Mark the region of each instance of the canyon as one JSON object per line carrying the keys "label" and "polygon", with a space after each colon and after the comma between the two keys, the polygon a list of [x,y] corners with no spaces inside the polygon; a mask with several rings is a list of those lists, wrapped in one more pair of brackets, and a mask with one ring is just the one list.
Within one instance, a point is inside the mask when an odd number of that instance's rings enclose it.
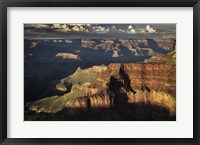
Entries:
{"label": "canyon", "polygon": [[[142,62],[132,63],[129,62],[125,63],[110,63],[107,65],[100,65],[82,69],[79,67],[70,75],[60,80],[56,85],[54,89],[60,94],[43,98],[36,101],[26,103],[25,108],[25,120],[94,120],[169,120],[176,120],[176,52],[174,42],[170,41],[160,42],[162,41],[157,41],[156,43],[163,48],[161,52],[165,50],[170,50],[169,53],[162,55],[156,55],[146,59]],[[102,49],[106,52],[112,50],[120,52],[117,43],[112,43],[115,42],[110,40],[99,42],[98,45],[93,46],[94,42],[84,40],[81,45],[84,47],[98,49]],[[128,40],[119,40],[120,44],[127,47],[132,53],[133,51],[135,56],[144,54],[143,49],[138,45],[134,46],[132,41]],[[133,43],[142,43],[142,45],[148,45],[148,41],[144,40],[138,40]],[[151,49],[154,53],[153,49]]]}

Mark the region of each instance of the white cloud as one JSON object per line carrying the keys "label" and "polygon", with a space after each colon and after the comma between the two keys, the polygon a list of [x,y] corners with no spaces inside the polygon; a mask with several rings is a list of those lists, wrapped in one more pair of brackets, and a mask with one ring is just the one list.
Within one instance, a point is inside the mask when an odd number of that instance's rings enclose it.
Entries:
{"label": "white cloud", "polygon": [[146,27],[144,28],[134,29],[132,25],[129,25],[127,31],[127,33],[132,33],[130,34],[139,33],[152,33],[156,32],[156,29],[152,28],[150,25],[146,25]]}
{"label": "white cloud", "polygon": [[131,34],[136,33],[136,31],[131,24],[130,26],[129,24],[128,28],[127,33],[133,33]]}
{"label": "white cloud", "polygon": [[77,25],[76,25],[72,27],[72,30],[76,32],[83,30],[81,29],[83,28]]}
{"label": "white cloud", "polygon": [[126,30],[120,29],[117,31],[124,33],[125,31]]}
{"label": "white cloud", "polygon": [[53,24],[52,28],[61,28],[61,25],[60,27],[61,24]]}
{"label": "white cloud", "polygon": [[116,26],[114,25],[113,24],[111,28],[113,28],[111,29],[115,31],[116,30]]}
{"label": "white cloud", "polygon": [[151,25],[147,25],[146,28],[146,32],[151,33],[153,33],[157,31],[149,26]]}
{"label": "white cloud", "polygon": [[86,29],[87,25],[83,24],[53,24],[52,28],[56,28],[56,31],[65,32],[73,31],[76,32],[84,32],[82,31],[88,32],[88,29]]}
{"label": "white cloud", "polygon": [[93,29],[94,32],[101,33],[106,33],[110,31],[109,28],[108,28],[101,26],[94,26]]}
{"label": "white cloud", "polygon": [[53,24],[52,28],[56,28],[57,31],[66,32],[71,31],[71,29],[67,26],[69,25],[63,24]]}
{"label": "white cloud", "polygon": [[129,30],[133,28],[132,24],[131,26],[130,24],[128,27]]}

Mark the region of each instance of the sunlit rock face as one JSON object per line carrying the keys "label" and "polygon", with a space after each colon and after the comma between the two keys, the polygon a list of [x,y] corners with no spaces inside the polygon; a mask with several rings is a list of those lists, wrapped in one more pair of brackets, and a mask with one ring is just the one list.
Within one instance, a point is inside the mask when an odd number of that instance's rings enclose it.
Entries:
{"label": "sunlit rock face", "polygon": [[65,105],[66,107],[71,108],[78,109],[76,108],[81,109],[85,109],[83,110],[87,109],[87,99],[82,97],[82,98],[77,99],[69,101],[67,101]]}
{"label": "sunlit rock face", "polygon": [[[56,96],[45,98],[44,99],[29,103],[26,105],[26,109],[38,112],[55,113],[65,108],[82,109],[87,111],[96,109],[107,108],[111,108],[116,109],[123,108],[129,104],[138,104],[143,103],[143,104],[159,106],[169,111],[171,116],[176,115],[176,78],[175,59],[176,53],[175,51],[162,57],[158,56],[152,58],[148,60],[144,63],[114,63],[107,66],[94,66],[90,68],[83,70],[79,68],[70,76],[61,80],[59,84],[56,86],[58,91],[63,92],[67,91],[64,95],[60,96]],[[151,62],[154,60],[159,60],[162,62]],[[70,84],[71,88],[67,90]]]}
{"label": "sunlit rock face", "polygon": [[56,84],[56,89],[59,91],[63,92],[67,91],[67,89],[65,85],[61,84],[61,86],[59,83],[57,86]]}
{"label": "sunlit rock face", "polygon": [[71,59],[75,59],[80,60],[80,57],[77,55],[70,53],[58,53],[54,56],[56,57],[60,57],[64,59],[68,59],[66,58]]}
{"label": "sunlit rock face", "polygon": [[124,64],[124,72],[129,76],[130,82],[131,87],[135,89],[143,89],[145,88],[151,90],[162,90],[166,92],[166,90],[170,90],[170,88],[175,88],[176,78],[176,70],[175,66],[165,64],[153,63],[145,63],[143,64]]}

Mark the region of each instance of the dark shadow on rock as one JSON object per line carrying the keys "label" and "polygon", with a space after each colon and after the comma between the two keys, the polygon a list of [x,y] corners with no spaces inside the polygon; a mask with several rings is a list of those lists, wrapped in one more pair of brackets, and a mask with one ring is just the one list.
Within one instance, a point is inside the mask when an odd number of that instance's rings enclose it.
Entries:
{"label": "dark shadow on rock", "polygon": [[[91,104],[90,99],[87,99],[87,108],[65,108],[62,110],[56,113],[38,113],[30,111],[26,111],[29,110],[25,108],[25,113],[24,117],[25,121],[81,121],[174,121],[176,120],[176,116],[171,116],[170,111],[165,108],[159,105],[154,105],[147,103],[129,103],[128,100],[127,92],[129,91],[136,92],[131,88],[130,84],[130,80],[128,76],[125,72],[124,70],[124,66],[122,64],[119,71],[119,75],[115,76],[111,76],[109,86],[109,91],[108,93],[110,97],[110,108],[101,108],[103,107],[92,108]],[[149,88],[143,88],[148,91]]]}
{"label": "dark shadow on rock", "polygon": [[27,112],[26,111],[24,120],[27,121],[174,121],[176,120],[176,116],[170,116],[170,112],[166,109],[160,106],[142,103],[133,103],[129,104],[129,103],[116,108],[94,108],[89,110],[85,109],[77,108],[65,108],[62,110],[56,113],[43,113]]}
{"label": "dark shadow on rock", "polygon": [[112,76],[111,75],[109,87],[109,91],[113,92],[112,93],[112,96],[109,97],[114,99],[111,99],[113,106],[114,107],[118,107],[118,105],[122,104],[126,104],[128,100],[125,90],[122,90],[123,86],[123,82],[122,82],[118,79]]}
{"label": "dark shadow on rock", "polygon": [[124,104],[127,104],[128,100],[127,92],[130,91],[131,91],[135,94],[136,92],[131,88],[130,81],[128,74],[125,73],[127,72],[125,72],[123,64],[122,64],[119,70],[119,75],[117,76],[111,76],[109,85],[109,91],[111,92],[110,95],[110,101],[112,105],[110,106],[116,107],[120,106]]}
{"label": "dark shadow on rock", "polygon": [[119,71],[120,76],[123,81],[124,79],[124,85],[126,88],[127,89],[133,92],[134,92],[134,95],[136,93],[132,88],[130,84],[131,81],[130,80],[129,75],[125,72],[124,67],[124,65],[122,64]]}

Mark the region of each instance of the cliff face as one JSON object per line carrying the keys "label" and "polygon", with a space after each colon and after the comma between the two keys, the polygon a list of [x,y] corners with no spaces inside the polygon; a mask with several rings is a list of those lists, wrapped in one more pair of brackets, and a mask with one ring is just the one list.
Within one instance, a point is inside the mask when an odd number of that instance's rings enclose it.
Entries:
{"label": "cliff face", "polygon": [[[171,113],[171,115],[175,115],[176,103],[176,54],[175,49],[176,43],[174,39],[168,38],[164,38],[160,40],[156,39],[135,38],[129,39],[77,39],[67,40],[63,39],[47,40],[25,40],[24,44],[26,49],[25,50],[25,87],[25,112],[35,112],[37,116],[39,113],[55,114],[61,112],[66,109],[77,110],[83,110],[87,112],[92,112],[92,110],[102,110],[111,111],[114,115],[117,111],[122,117],[125,113],[126,117],[137,115],[139,110],[143,110],[146,106],[157,107],[158,109],[163,108]],[[153,111],[147,112],[151,109],[146,109],[145,114],[155,112]],[[130,115],[126,113],[130,110]],[[135,112],[136,113],[131,115],[131,112]],[[139,106],[138,111],[136,106]]]}
{"label": "cliff face", "polygon": [[[94,67],[82,70],[79,67],[76,72],[70,76],[61,80],[57,87],[57,88],[61,86],[66,89],[64,91],[68,88],[66,93],[62,96],[58,96],[50,97],[37,101],[29,103],[25,106],[27,110],[31,110],[36,112],[40,112],[55,113],[65,108],[81,109],[87,111],[96,109],[107,108],[111,108],[119,110],[124,110],[128,104],[143,104],[155,106],[159,106],[169,111],[173,117],[176,113],[176,70],[175,63],[171,63],[171,61],[175,62],[175,52],[164,56],[164,62],[159,58],[162,56],[156,56],[149,60],[144,63],[114,63],[107,66],[94,66]],[[161,62],[155,61],[155,62],[151,60],[161,60]],[[63,88],[59,91],[63,92]]]}
{"label": "cliff face", "polygon": [[130,81],[130,86],[135,89],[139,89],[156,90],[156,91],[160,89],[169,89],[173,87],[175,87],[176,77],[176,69],[174,65],[170,65],[157,63],[142,63],[138,64],[136,63],[134,64],[112,64],[107,67],[112,70],[120,70],[120,67],[123,66],[123,70],[125,74],[129,77]]}

